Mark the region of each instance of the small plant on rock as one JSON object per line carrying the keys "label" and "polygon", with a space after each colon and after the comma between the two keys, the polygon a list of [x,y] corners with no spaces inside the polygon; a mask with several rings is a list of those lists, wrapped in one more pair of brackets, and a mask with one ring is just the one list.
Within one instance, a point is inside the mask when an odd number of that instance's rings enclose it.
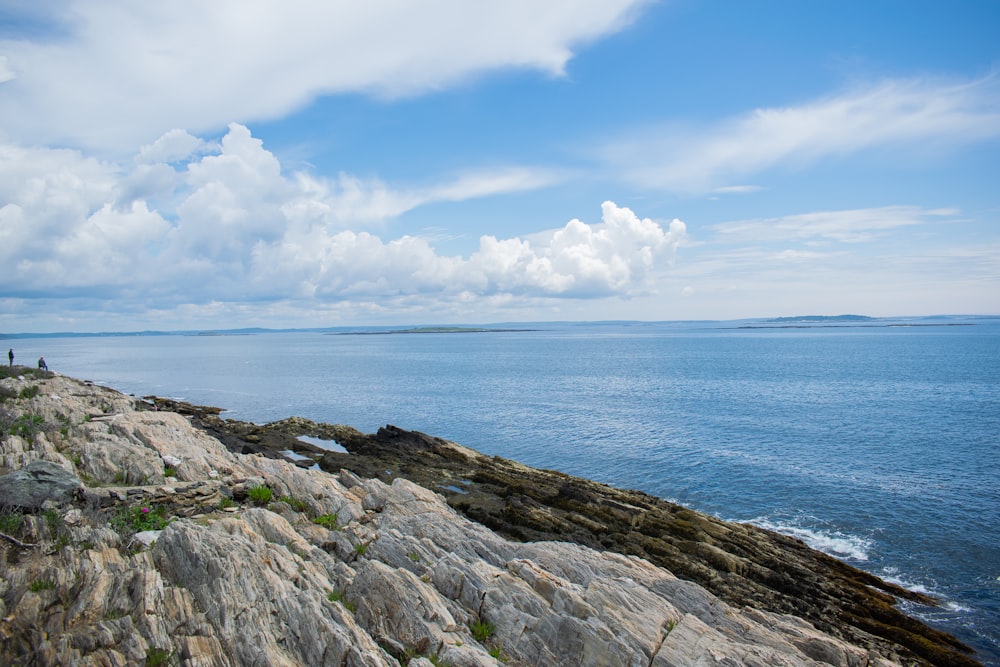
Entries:
{"label": "small plant on rock", "polygon": [[145,662],[146,667],[161,667],[168,664],[174,654],[166,649],[156,648],[150,648],[147,654]]}
{"label": "small plant on rock", "polygon": [[492,637],[495,631],[495,626],[490,622],[483,620],[479,620],[471,623],[470,630],[474,638],[481,643]]}
{"label": "small plant on rock", "polygon": [[10,427],[10,434],[19,436],[30,443],[34,443],[34,438],[41,428],[44,423],[44,419],[42,416],[33,414],[25,414],[16,418]]}
{"label": "small plant on rock", "polygon": [[271,489],[266,486],[254,486],[249,489],[247,493],[249,499],[255,504],[259,506],[263,506],[269,503],[272,499],[273,495]]}
{"label": "small plant on rock", "polygon": [[161,506],[137,506],[130,507],[120,507],[111,520],[111,526],[122,535],[129,535],[139,532],[154,530],[161,530],[167,526],[170,521],[166,517],[166,510]]}
{"label": "small plant on rock", "polygon": [[0,512],[0,533],[16,537],[20,537],[23,530],[25,521],[22,512],[5,509]]}
{"label": "small plant on rock", "polygon": [[332,514],[324,514],[312,519],[313,522],[330,530],[339,530],[338,515],[335,513]]}
{"label": "small plant on rock", "polygon": [[283,502],[289,505],[294,510],[298,512],[304,512],[308,507],[306,503],[300,499],[290,496],[282,496],[278,498],[278,502]]}
{"label": "small plant on rock", "polygon": [[48,579],[41,579],[30,582],[32,583],[29,586],[29,590],[33,592],[39,592],[45,590],[49,590],[54,588],[54,582]]}
{"label": "small plant on rock", "polygon": [[28,385],[30,386],[23,387],[18,394],[18,398],[23,399],[29,399],[33,398],[37,396],[39,392],[39,387],[36,385]]}

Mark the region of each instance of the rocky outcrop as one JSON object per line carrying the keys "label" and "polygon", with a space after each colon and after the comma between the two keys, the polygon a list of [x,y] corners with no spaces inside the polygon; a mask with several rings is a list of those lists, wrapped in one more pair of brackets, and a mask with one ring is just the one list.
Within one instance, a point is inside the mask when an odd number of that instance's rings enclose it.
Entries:
{"label": "rocky outcrop", "polygon": [[[209,413],[188,417],[103,388],[48,374],[2,380],[0,472],[10,476],[42,461],[59,467],[64,475],[82,481],[78,492],[24,505],[7,501],[0,517],[0,633],[0,664],[51,665],[456,665],[632,665],[639,666],[738,665],[913,665],[922,661],[906,648],[860,647],[795,616],[729,602],[643,557],[566,541],[514,541],[457,512],[442,495],[404,478],[399,467],[385,480],[340,466],[331,472],[297,465],[281,456],[291,432],[308,424],[298,419],[253,440],[232,427],[219,440],[189,421],[219,418]],[[400,431],[426,457],[468,462],[488,458],[450,443]],[[347,442],[357,449],[367,437],[342,427],[323,427]],[[37,429],[12,428],[27,415]]]}

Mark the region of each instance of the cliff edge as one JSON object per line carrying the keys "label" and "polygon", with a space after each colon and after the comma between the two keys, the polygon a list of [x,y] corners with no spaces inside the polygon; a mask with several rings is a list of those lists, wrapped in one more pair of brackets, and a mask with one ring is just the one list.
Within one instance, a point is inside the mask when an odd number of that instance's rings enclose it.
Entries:
{"label": "cliff edge", "polygon": [[[575,541],[515,541],[487,527],[493,506],[486,492],[502,483],[499,473],[479,475],[480,496],[466,491],[464,516],[440,494],[405,478],[403,467],[365,476],[341,464],[351,457],[359,469],[398,454],[400,441],[412,456],[480,466],[488,460],[533,485],[532,470],[419,434],[390,429],[381,437],[293,419],[270,429],[220,420],[212,411],[185,409],[186,415],[99,386],[24,368],[18,375],[0,381],[0,664],[37,665],[456,665],[631,665],[647,667],[702,665],[810,665],[977,664],[927,628],[927,641],[938,648],[931,658],[883,639],[863,645],[824,631],[798,616],[725,601],[704,587],[634,554],[625,555]],[[294,463],[282,448],[299,431],[334,434],[358,454],[338,455],[302,450],[332,472]],[[754,561],[731,560],[724,549],[706,542],[699,558],[751,570]],[[687,523],[722,534],[711,519],[690,512]],[[563,494],[577,504],[593,501],[570,483]],[[536,502],[528,516],[562,520]],[[737,535],[748,528],[718,523]],[[594,528],[605,519],[580,517]]]}

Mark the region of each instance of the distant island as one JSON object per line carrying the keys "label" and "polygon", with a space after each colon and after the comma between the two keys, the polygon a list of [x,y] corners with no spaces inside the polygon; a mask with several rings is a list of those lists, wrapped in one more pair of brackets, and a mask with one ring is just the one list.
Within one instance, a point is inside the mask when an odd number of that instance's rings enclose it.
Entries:
{"label": "distant island", "polygon": [[867,316],[850,314],[830,316],[815,315],[796,316],[773,318],[764,321],[770,323],[792,323],[815,322],[861,322],[874,321],[875,318]]}
{"label": "distant island", "polygon": [[487,333],[522,332],[535,331],[535,329],[482,328],[478,327],[417,327],[415,328],[384,330],[363,331],[343,332],[337,332],[332,335],[375,335],[408,334],[473,333]]}

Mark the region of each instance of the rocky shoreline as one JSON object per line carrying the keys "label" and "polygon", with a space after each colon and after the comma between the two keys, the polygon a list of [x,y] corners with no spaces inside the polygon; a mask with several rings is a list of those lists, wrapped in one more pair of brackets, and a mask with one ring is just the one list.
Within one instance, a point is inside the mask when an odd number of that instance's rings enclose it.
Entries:
{"label": "rocky shoreline", "polygon": [[[76,665],[170,664],[195,665],[290,664],[371,665],[584,665],[977,665],[966,646],[897,610],[899,600],[931,605],[936,601],[883,581],[784,536],[747,525],[728,523],[657,498],[484,455],[446,440],[389,426],[374,434],[293,417],[264,426],[224,419],[219,410],[150,397],[141,400],[70,378],[22,369],[19,376],[0,380],[0,504],[4,538],[0,540],[0,664]],[[38,476],[48,461],[70,490],[39,501],[10,502],[15,475]],[[336,441],[350,453],[336,453],[299,440],[300,435]]]}

